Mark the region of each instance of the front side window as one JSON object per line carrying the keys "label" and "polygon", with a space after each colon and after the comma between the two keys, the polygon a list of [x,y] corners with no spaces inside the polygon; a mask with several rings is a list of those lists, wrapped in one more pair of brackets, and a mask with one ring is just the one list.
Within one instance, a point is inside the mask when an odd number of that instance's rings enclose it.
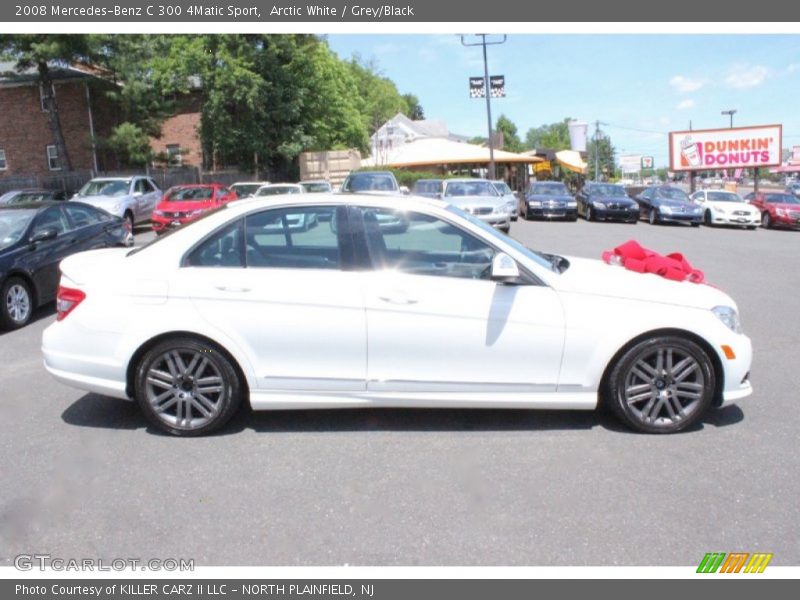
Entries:
{"label": "front side window", "polygon": [[57,149],[55,145],[48,145],[46,148],[46,153],[48,164],[49,170],[61,170]]}
{"label": "front side window", "polygon": [[479,279],[489,279],[491,270],[491,263],[495,253],[493,248],[478,238],[441,219],[425,214],[380,208],[361,208],[368,248],[374,268],[394,269],[411,274]]}
{"label": "front side window", "polygon": [[55,229],[59,235],[66,233],[69,229],[69,225],[61,207],[56,206],[46,209],[37,219],[32,233],[35,234],[46,229]]}
{"label": "front side window", "polygon": [[246,217],[246,263],[248,268],[296,268],[339,269],[341,265],[338,236],[336,230],[335,207],[310,207],[296,207],[266,210]]}
{"label": "front side window", "polygon": [[244,267],[244,259],[243,232],[244,219],[239,219],[234,222],[213,233],[190,252],[183,264],[191,267],[240,268]]}

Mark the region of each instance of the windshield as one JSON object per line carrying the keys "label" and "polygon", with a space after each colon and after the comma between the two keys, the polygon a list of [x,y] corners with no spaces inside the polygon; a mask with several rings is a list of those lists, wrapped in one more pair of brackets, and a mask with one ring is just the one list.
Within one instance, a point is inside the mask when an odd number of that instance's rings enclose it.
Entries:
{"label": "windshield", "polygon": [[241,184],[232,186],[231,189],[236,193],[239,198],[243,198],[253,194],[261,187],[261,184]]}
{"label": "windshield", "polygon": [[347,180],[345,186],[344,191],[358,192],[367,191],[399,191],[399,188],[393,175],[389,173],[383,173],[367,172],[365,173],[358,173],[350,175]]}
{"label": "windshield", "polygon": [[436,194],[441,193],[442,182],[438,180],[421,180],[416,182],[413,189],[414,193],[419,194]]}
{"label": "windshield", "polygon": [[29,224],[38,211],[34,209],[19,209],[17,210],[8,210],[0,211],[0,250],[7,248],[20,240],[27,229]]}
{"label": "windshield", "polygon": [[689,202],[689,198],[687,194],[681,190],[677,188],[669,187],[658,188],[656,196],[658,198],[678,201]]}
{"label": "windshield", "polygon": [[591,185],[588,189],[590,195],[597,195],[607,197],[627,197],[624,187],[620,185]]}
{"label": "windshield", "polygon": [[570,195],[566,187],[563,183],[549,183],[547,184],[536,184],[531,187],[530,194],[535,195]]}
{"label": "windshield", "polygon": [[509,186],[504,182],[495,182],[494,185],[497,191],[502,195],[508,195],[513,193]]}
{"label": "windshield", "polygon": [[457,207],[452,205],[448,205],[446,210],[467,220],[481,229],[493,239],[509,245],[541,266],[551,271],[555,270],[551,261],[545,258],[539,253],[521,244],[517,240],[499,232],[495,228],[483,221],[469,214]]}
{"label": "windshield", "polygon": [[707,199],[710,201],[735,202],[743,202],[743,199],[736,194],[731,192],[709,191],[707,194]]}
{"label": "windshield", "polygon": [[267,187],[264,187],[259,190],[256,195],[259,196],[267,196],[287,194],[293,194],[300,193],[301,190],[297,187],[291,186],[271,186]]}
{"label": "windshield", "polygon": [[789,194],[776,193],[772,194],[766,194],[767,202],[772,203],[797,204],[800,204],[800,200],[799,200],[794,196]]}
{"label": "windshield", "polygon": [[309,182],[307,183],[302,183],[300,184],[307,193],[323,193],[331,191],[331,187],[329,183],[325,182]]}
{"label": "windshield", "polygon": [[130,184],[130,180],[92,180],[85,184],[78,193],[79,197],[98,196],[123,196],[128,194]]}
{"label": "windshield", "polygon": [[38,202],[50,200],[52,196],[52,194],[48,192],[22,192],[8,201],[8,205],[32,202]]}
{"label": "windshield", "polygon": [[180,202],[203,201],[211,200],[215,189],[211,187],[187,187],[185,188],[176,188],[170,191],[165,199],[169,202]]}
{"label": "windshield", "polygon": [[445,188],[444,197],[473,196],[499,196],[493,185],[487,181],[455,181],[453,182],[448,182]]}

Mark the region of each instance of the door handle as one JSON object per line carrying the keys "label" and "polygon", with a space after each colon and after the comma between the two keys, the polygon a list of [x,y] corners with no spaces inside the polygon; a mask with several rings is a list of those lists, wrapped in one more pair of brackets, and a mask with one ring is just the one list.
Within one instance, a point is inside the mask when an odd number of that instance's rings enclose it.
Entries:
{"label": "door handle", "polygon": [[234,293],[241,292],[247,292],[251,291],[251,288],[231,286],[226,286],[214,286],[216,290]]}
{"label": "door handle", "polygon": [[419,301],[402,294],[398,294],[394,295],[382,295],[378,298],[383,301],[391,304],[402,305],[411,305],[415,304]]}

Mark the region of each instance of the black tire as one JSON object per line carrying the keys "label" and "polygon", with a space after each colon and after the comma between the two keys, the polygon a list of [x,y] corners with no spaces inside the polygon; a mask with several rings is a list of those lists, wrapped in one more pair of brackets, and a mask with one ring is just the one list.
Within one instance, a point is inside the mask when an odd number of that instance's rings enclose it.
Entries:
{"label": "black tire", "polygon": [[594,221],[593,216],[591,208],[591,206],[587,205],[586,204],[585,217],[587,221]]}
{"label": "black tire", "polygon": [[757,226],[747,226],[747,229],[752,231],[757,229]]}
{"label": "black tire", "polygon": [[527,204],[526,202],[523,206],[524,206],[523,212],[521,216],[523,217],[525,221],[527,221],[531,220]]}
{"label": "black tire", "polygon": [[123,217],[124,219],[128,221],[129,229],[132,234],[134,233],[134,228],[135,226],[133,214],[129,211],[126,211]]}
{"label": "black tire", "polygon": [[219,429],[227,423],[239,409],[242,403],[243,389],[237,370],[226,354],[218,346],[190,337],[184,336],[166,340],[156,345],[144,354],[136,366],[135,387],[135,398],[148,420],[157,428],[172,435],[187,437],[204,435]]}
{"label": "black tire", "polygon": [[648,216],[648,220],[651,225],[655,225],[660,223],[660,219],[659,219],[657,211],[653,208],[652,207],[649,211]]}
{"label": "black tire", "polygon": [[35,307],[34,299],[31,288],[27,281],[19,277],[10,277],[2,286],[0,293],[0,328],[11,330],[23,327],[31,320]]}
{"label": "black tire", "polygon": [[707,210],[704,215],[704,224],[709,227],[713,226],[712,216],[711,215],[711,211]]}
{"label": "black tire", "polygon": [[767,211],[762,214],[762,227],[766,229],[768,229],[772,228],[772,220],[770,215]]}
{"label": "black tire", "polygon": [[644,433],[673,433],[691,426],[701,420],[712,402],[715,388],[715,373],[709,356],[698,344],[686,338],[672,335],[664,335],[647,339],[637,343],[625,351],[612,366],[606,382],[605,400],[612,411],[624,424],[636,431]]}
{"label": "black tire", "polygon": [[691,226],[697,228],[699,227],[701,223],[699,222],[693,222],[692,221]]}

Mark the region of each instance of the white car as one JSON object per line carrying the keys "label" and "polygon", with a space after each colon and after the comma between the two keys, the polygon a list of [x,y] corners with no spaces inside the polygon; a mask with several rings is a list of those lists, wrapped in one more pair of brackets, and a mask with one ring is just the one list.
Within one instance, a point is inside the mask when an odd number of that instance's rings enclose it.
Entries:
{"label": "white car", "polygon": [[509,208],[511,221],[516,221],[518,218],[518,197],[505,181],[501,180],[493,180],[492,183],[499,195],[506,201]]}
{"label": "white car", "polygon": [[[275,183],[265,185],[258,189],[252,197],[259,197],[292,194],[303,194],[308,193],[304,187],[299,184],[283,183]],[[299,229],[304,230],[314,227],[317,223],[317,218],[316,214],[297,213],[286,215],[287,225],[291,230]],[[280,223],[275,223],[270,227],[279,227]]]}
{"label": "white car", "polygon": [[[63,260],[57,320],[43,332],[45,368],[62,383],[115,398],[136,400],[152,424],[174,435],[201,435],[221,427],[247,401],[254,410],[363,407],[435,407],[593,409],[603,401],[629,426],[642,432],[671,433],[698,422],[709,407],[727,404],[750,394],[751,341],[741,331],[735,302],[716,287],[634,272],[596,260],[539,254],[441,200],[408,197],[398,210],[396,198],[347,194],[319,194],[238,200],[140,249],[88,251]],[[308,231],[290,231],[285,216],[312,213],[321,225]],[[409,225],[402,231],[381,228],[381,216],[400,213]]]}
{"label": "white car", "polygon": [[268,185],[271,183],[267,181],[256,182],[252,181],[246,182],[236,182],[230,185],[229,189],[236,194],[239,199],[241,199],[249,197],[256,193],[262,186]]}
{"label": "white car", "polygon": [[107,177],[95,178],[86,183],[70,200],[77,201],[94,206],[111,214],[127,219],[132,232],[134,226],[151,220],[153,211],[161,198],[162,192],[151,178],[144,176],[133,176],[131,177]]}
{"label": "white car", "polygon": [[517,203],[516,198],[509,199],[499,193],[493,183],[489,180],[473,178],[466,178],[462,179],[447,179],[443,181],[442,199],[451,204],[506,233],[511,229],[511,217],[517,209]]}
{"label": "white car", "polygon": [[761,224],[761,214],[759,210],[747,202],[734,192],[719,190],[700,190],[691,195],[690,199],[696,204],[704,209],[703,218],[704,224],[708,226],[721,225],[730,225],[754,229]]}

